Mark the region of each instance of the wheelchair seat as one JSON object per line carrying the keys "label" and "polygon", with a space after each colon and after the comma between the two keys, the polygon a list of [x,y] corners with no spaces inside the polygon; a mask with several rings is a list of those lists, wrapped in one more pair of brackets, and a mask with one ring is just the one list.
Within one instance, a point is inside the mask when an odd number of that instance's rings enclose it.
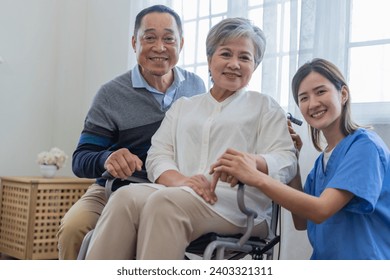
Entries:
{"label": "wheelchair seat", "polygon": [[[233,260],[245,258],[248,256],[254,260],[264,259],[271,260],[275,257],[275,247],[280,241],[280,235],[278,232],[278,225],[280,210],[280,206],[273,202],[272,207],[272,213],[270,229],[270,233],[268,237],[264,239],[254,236],[249,236],[244,234],[228,235],[224,235],[213,232],[206,234],[191,242],[186,251],[186,259],[191,259],[187,254],[191,254],[200,256],[204,259],[215,259],[219,260],[224,259]],[[239,187],[238,193],[244,191],[240,185]],[[247,219],[254,219],[254,218],[247,215]],[[249,231],[250,225],[247,229],[247,234]]]}
{"label": "wheelchair seat", "polygon": [[[244,201],[244,197],[245,185],[239,181],[237,193],[237,200],[240,211],[247,216],[247,228],[245,233],[236,235],[223,235],[212,232],[206,234],[191,242],[186,251],[185,259],[192,259],[187,255],[196,255],[206,259],[240,259],[249,255],[253,259],[273,259],[274,253],[274,248],[280,241],[280,236],[277,231],[279,218],[280,206],[273,202],[272,209],[272,213],[270,229],[270,235],[265,239],[261,239],[250,235],[254,225],[254,220],[257,216],[257,213],[251,209],[246,208]],[[81,260],[85,259],[88,248],[93,233],[93,229],[84,236],[77,260]],[[102,177],[107,179],[105,186],[106,194],[108,199],[112,192],[113,182],[118,179],[105,172]],[[140,183],[144,182],[151,183],[147,179],[138,177],[130,177],[125,180],[134,183]]]}

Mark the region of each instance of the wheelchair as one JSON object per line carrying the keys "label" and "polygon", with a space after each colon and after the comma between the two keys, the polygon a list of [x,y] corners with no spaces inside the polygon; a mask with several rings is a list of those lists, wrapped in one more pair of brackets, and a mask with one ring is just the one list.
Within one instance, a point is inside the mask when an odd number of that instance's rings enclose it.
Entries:
{"label": "wheelchair", "polygon": [[[273,202],[272,207],[272,215],[269,235],[265,240],[251,235],[252,230],[254,226],[254,220],[257,216],[256,212],[246,207],[244,200],[245,185],[239,181],[237,193],[237,200],[240,211],[247,217],[247,228],[245,234],[233,235],[221,235],[217,233],[211,232],[200,237],[190,243],[183,258],[189,260],[195,257],[202,258],[206,260],[212,260],[210,259],[221,260],[225,259],[232,260],[241,259],[249,257],[254,260],[264,259],[271,260],[275,258],[276,245],[280,244],[280,237],[278,224],[280,212],[280,206]],[[86,255],[93,232],[93,229],[85,235],[78,256],[77,260],[84,260]],[[111,176],[109,173],[105,172],[102,177],[107,179],[105,187],[107,199],[111,194],[114,181],[119,179]],[[125,181],[132,183],[151,183],[147,179],[145,172],[128,177]]]}

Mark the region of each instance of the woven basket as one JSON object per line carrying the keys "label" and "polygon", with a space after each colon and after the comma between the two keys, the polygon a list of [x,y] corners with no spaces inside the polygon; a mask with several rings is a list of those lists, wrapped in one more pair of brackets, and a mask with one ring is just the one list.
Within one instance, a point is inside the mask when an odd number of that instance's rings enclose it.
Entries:
{"label": "woven basket", "polygon": [[58,259],[57,238],[56,236],[61,219],[71,206],[84,194],[88,187],[92,184],[93,180],[73,178],[62,178],[46,179],[38,177],[1,177],[0,200],[0,252],[19,259]]}

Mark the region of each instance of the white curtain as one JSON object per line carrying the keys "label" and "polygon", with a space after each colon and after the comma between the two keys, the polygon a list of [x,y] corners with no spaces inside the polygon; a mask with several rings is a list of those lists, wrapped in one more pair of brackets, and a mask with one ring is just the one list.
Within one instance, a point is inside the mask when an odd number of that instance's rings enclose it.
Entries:
{"label": "white curtain", "polygon": [[[347,9],[349,9],[349,1],[329,0],[302,0],[301,13],[299,45],[299,49],[297,55],[298,67],[315,57],[319,57],[330,60],[338,66],[342,71],[346,72],[347,68],[346,62],[348,58],[347,49],[345,45],[348,34],[347,17]],[[297,69],[292,69],[291,78]]]}

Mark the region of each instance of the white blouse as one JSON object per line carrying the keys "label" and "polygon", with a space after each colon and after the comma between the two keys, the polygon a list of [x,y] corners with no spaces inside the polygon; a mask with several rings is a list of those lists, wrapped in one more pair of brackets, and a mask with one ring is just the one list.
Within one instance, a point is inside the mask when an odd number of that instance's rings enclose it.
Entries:
{"label": "white blouse", "polygon": [[[210,167],[229,147],[245,152],[262,155],[266,160],[270,176],[285,183],[289,182],[296,173],[296,160],[293,143],[288,131],[285,113],[275,100],[268,96],[257,92],[242,89],[222,102],[216,101],[209,92],[189,98],[184,97],[176,101],[166,115],[160,127],[152,139],[152,145],[148,153],[146,164],[149,180],[153,182],[164,172],[168,170],[176,170],[186,176],[202,174],[212,181],[209,172]],[[227,183],[219,182],[216,189],[218,200],[214,205],[209,205],[189,187],[183,186],[184,189],[190,192],[209,207],[229,221],[238,226],[245,226],[246,218],[239,210],[236,199],[236,188],[231,188]],[[247,187],[245,194],[245,204],[258,212],[257,224],[265,219],[270,222],[271,200],[255,187]],[[163,185],[153,184],[154,188],[161,188]]]}

